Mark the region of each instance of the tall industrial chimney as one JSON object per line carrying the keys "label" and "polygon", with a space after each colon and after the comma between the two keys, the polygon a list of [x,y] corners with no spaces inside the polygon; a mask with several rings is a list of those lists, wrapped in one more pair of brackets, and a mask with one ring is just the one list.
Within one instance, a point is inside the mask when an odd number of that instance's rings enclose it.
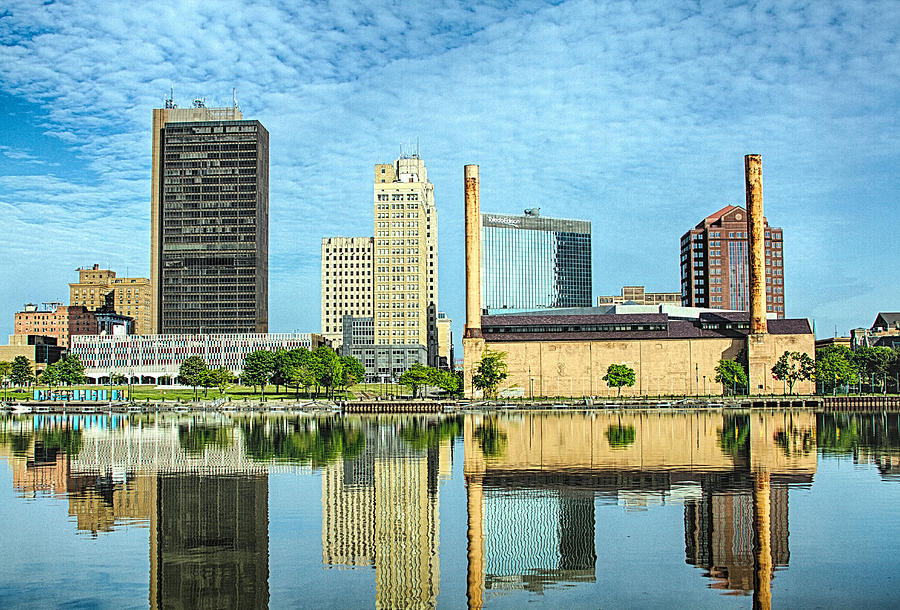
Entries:
{"label": "tall industrial chimney", "polygon": [[762,183],[761,156],[757,154],[745,155],[746,206],[748,217],[749,245],[750,320],[750,335],[767,333],[765,290],[764,221]]}
{"label": "tall industrial chimney", "polygon": [[479,165],[466,165],[464,169],[465,205],[465,257],[466,279],[466,326],[463,338],[482,338],[481,323],[481,285],[480,281],[481,261],[481,227],[479,193]]}

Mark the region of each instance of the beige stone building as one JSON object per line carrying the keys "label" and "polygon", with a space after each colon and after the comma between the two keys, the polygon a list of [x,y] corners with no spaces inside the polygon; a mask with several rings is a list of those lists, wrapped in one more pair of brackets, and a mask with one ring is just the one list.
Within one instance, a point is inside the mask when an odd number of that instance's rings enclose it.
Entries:
{"label": "beige stone building", "polygon": [[428,180],[424,161],[416,154],[402,156],[392,164],[375,165],[374,203],[375,279],[375,307],[374,316],[376,345],[425,345],[428,349],[428,365],[434,365],[437,354],[437,223],[433,184]]}
{"label": "beige stone building", "polygon": [[[749,313],[693,309],[694,313],[678,317],[662,314],[616,314],[510,315],[483,316],[480,306],[480,273],[481,267],[479,181],[478,165],[465,166],[466,306],[466,329],[463,337],[465,394],[473,398],[481,394],[473,387],[473,375],[486,350],[505,353],[509,376],[499,386],[499,391],[520,396],[607,396],[619,394],[602,380],[611,364],[624,364],[635,371],[635,384],[621,389],[621,395],[693,395],[722,393],[723,387],[714,381],[719,360],[741,357],[747,367],[750,394],[788,394],[788,386],[772,377],[771,368],[785,351],[814,355],[814,335],[808,319],[766,319],[764,236],[761,160],[757,154],[745,156],[745,177],[747,194],[749,261]],[[815,391],[811,380],[795,383],[793,392],[808,395]]]}
{"label": "beige stone building", "polygon": [[597,297],[597,305],[600,306],[624,304],[630,302],[642,305],[674,304],[677,305],[681,303],[681,294],[678,292],[647,292],[644,286],[638,285],[623,286],[619,295],[601,296]]}
{"label": "beige stone building", "polygon": [[343,344],[343,316],[372,317],[374,304],[373,275],[373,261],[374,241],[373,237],[327,237],[322,239],[321,262],[321,333],[336,349]]}
{"label": "beige stone building", "polygon": [[131,277],[117,277],[115,270],[101,269],[96,264],[89,268],[79,268],[79,282],[69,284],[70,292],[70,305],[84,307],[89,311],[96,311],[101,308],[111,309],[121,315],[132,317],[135,322],[135,334],[150,334],[152,291],[149,278]]}
{"label": "beige stone building", "polygon": [[452,320],[443,312],[438,312],[437,325],[438,349],[439,366],[452,370],[454,365],[454,353],[452,329]]}
{"label": "beige stone building", "polygon": [[[416,154],[402,156],[393,163],[375,165],[374,192],[374,237],[328,237],[322,239],[321,314],[321,333],[336,346],[344,344],[343,316],[372,318],[372,342],[366,349],[374,356],[377,347],[386,352],[405,352],[421,346],[425,348],[424,365],[439,366],[441,355],[438,330],[437,291],[437,222],[432,183],[428,179],[424,161]],[[391,370],[379,368],[378,373],[391,374]],[[450,353],[447,345],[443,353]]]}
{"label": "beige stone building", "polygon": [[14,334],[9,336],[9,345],[0,345],[0,362],[13,362],[16,357],[23,356],[28,360],[34,372],[42,372],[47,366],[59,360],[64,352],[63,348],[57,345],[56,337],[30,334]]}

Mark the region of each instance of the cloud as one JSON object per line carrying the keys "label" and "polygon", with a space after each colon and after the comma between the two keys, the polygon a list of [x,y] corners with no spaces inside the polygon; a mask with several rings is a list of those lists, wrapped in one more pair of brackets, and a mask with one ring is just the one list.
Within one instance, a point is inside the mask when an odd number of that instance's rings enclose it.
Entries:
{"label": "cloud", "polygon": [[[675,7],[657,3],[532,2],[326,3],[237,2],[161,4],[142,2],[99,10],[92,3],[76,1],[38,6],[26,0],[12,0],[0,24],[0,88],[39,106],[45,133],[86,161],[86,171],[72,176],[63,165],[38,178],[11,171],[0,182],[0,220],[28,242],[40,238],[54,260],[106,255],[148,274],[150,115],[173,85],[179,104],[207,95],[207,105],[230,105],[233,87],[246,117],[260,119],[270,132],[270,318],[272,329],[318,328],[319,305],[304,287],[317,281],[321,236],[372,234],[372,167],[397,155],[401,143],[418,139],[438,195],[442,306],[456,320],[462,320],[462,164],[480,163],[484,209],[509,212],[536,205],[550,216],[585,217],[594,222],[594,293],[613,293],[624,283],[642,283],[655,290],[678,290],[678,237],[712,210],[743,200],[742,155],[762,153],[769,221],[786,229],[789,314],[821,317],[848,328],[898,297],[870,267],[898,246],[893,236],[879,237],[880,249],[835,249],[849,235],[864,242],[871,235],[853,222],[860,213],[876,218],[890,214],[896,188],[898,75],[898,15],[892,3],[758,2],[751,5]],[[870,286],[864,311],[845,311],[838,306],[847,287]],[[26,142],[4,142],[3,156],[33,153]],[[834,270],[850,268],[860,283],[830,282]],[[74,250],[71,237],[87,227],[95,237]],[[54,284],[69,282],[79,260],[67,263]],[[53,163],[52,154],[14,160]],[[821,285],[835,306],[822,309]],[[3,253],[23,254],[22,246],[4,246]]]}

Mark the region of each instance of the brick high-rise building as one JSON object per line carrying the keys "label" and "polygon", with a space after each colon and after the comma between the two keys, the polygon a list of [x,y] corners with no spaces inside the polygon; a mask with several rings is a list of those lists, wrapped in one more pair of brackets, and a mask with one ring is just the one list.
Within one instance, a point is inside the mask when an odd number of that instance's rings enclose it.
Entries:
{"label": "brick high-rise building", "polygon": [[[704,219],[681,237],[681,292],[682,304],[687,306],[744,311],[749,310],[748,231],[746,211],[742,207],[729,205]],[[783,248],[782,228],[771,227],[765,219],[766,310],[780,318],[785,318],[784,299]]]}
{"label": "brick high-rise building", "polygon": [[151,209],[151,282],[154,292],[151,308],[151,333],[266,333],[268,326],[268,133],[258,121],[243,120],[238,108],[207,108],[198,100],[192,108],[178,108],[169,100],[164,108],[153,110]]}
{"label": "brick high-rise building", "polygon": [[97,320],[94,314],[82,306],[67,306],[57,303],[45,303],[42,309],[33,304],[26,305],[23,311],[15,314],[15,335],[42,335],[56,338],[58,347],[68,348],[70,344],[70,336],[75,335],[97,335],[99,331]]}
{"label": "brick high-rise building", "polygon": [[153,292],[148,278],[116,278],[116,271],[101,269],[96,264],[89,268],[79,268],[79,282],[70,284],[70,306],[84,306],[89,312],[103,309],[134,318],[134,333],[139,334],[150,334],[151,306]]}

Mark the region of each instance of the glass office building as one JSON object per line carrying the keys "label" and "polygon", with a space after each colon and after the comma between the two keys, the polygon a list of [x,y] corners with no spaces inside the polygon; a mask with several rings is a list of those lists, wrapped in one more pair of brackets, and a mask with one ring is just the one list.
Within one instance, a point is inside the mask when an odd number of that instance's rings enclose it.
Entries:
{"label": "glass office building", "polygon": [[570,307],[590,307],[592,291],[591,266],[591,227],[589,221],[540,217],[536,210],[528,210],[525,216],[482,214],[481,290],[483,310],[517,310]]}

